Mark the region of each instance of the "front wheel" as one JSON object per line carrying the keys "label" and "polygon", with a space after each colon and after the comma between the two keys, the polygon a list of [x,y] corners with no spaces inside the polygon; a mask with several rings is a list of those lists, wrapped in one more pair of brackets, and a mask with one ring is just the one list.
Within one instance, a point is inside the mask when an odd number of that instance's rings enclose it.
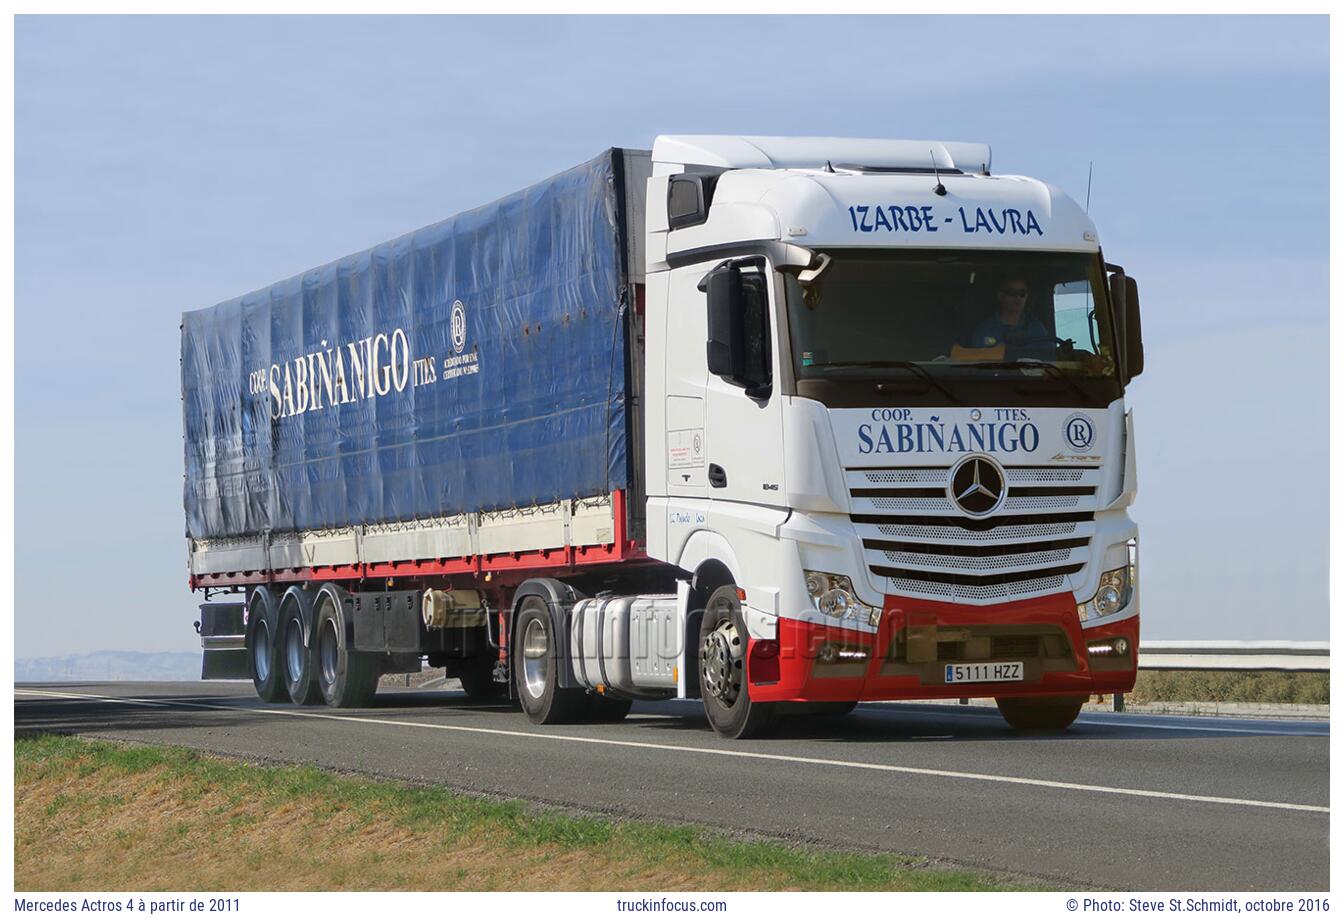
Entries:
{"label": "front wheel", "polygon": [[746,669],[748,635],[736,586],[729,585],[717,589],[711,594],[702,617],[699,639],[699,665],[702,700],[707,718],[717,734],[730,739],[748,738],[765,732],[775,720],[775,705],[753,702],[750,698]]}
{"label": "front wheel", "polygon": [[1088,697],[1064,696],[1047,696],[1043,697],[1011,697],[997,698],[996,703],[1002,716],[1013,729],[1024,732],[1061,732],[1068,728],[1079,714]]}

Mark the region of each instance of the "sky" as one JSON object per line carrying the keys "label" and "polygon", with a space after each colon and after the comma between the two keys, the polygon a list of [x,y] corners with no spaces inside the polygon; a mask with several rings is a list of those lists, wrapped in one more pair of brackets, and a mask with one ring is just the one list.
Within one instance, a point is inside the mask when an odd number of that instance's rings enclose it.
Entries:
{"label": "sky", "polygon": [[16,17],[15,216],[16,657],[38,657],[104,649],[193,650],[197,597],[188,592],[182,496],[183,456],[179,371],[179,315],[233,297],[519,189],[616,146],[648,148],[658,133],[711,133],[899,137],[990,142],[996,172],[1034,175],[1084,201],[1092,163],[1090,204],[1107,258],[1139,280],[1147,369],[1129,390],[1138,446],[1143,634],[1152,639],[1328,639],[1328,20],[1318,17],[972,17]]}

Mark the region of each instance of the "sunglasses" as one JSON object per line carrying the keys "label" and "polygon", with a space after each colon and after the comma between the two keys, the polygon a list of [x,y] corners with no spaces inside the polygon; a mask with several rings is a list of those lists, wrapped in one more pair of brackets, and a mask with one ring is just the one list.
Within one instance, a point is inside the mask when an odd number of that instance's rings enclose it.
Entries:
{"label": "sunglasses", "polygon": [[999,293],[1011,297],[1021,297],[1025,298],[1028,294],[1027,290],[1023,288],[1004,288],[999,290]]}

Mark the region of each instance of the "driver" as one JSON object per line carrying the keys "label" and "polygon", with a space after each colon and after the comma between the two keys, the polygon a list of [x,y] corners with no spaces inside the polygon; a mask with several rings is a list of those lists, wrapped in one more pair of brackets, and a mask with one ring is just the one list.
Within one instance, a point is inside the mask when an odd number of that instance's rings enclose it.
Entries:
{"label": "driver", "polygon": [[1026,279],[1020,275],[1008,275],[1001,280],[996,291],[996,312],[978,324],[970,336],[969,347],[988,348],[1004,345],[1009,351],[1020,355],[1030,351],[1045,351],[1044,358],[1052,358],[1054,341],[1040,321],[1026,312],[1029,289]]}

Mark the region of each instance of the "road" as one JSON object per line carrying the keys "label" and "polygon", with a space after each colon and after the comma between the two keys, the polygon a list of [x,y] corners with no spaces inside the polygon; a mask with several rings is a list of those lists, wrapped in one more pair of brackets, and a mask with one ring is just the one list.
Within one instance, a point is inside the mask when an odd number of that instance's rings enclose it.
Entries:
{"label": "road", "polygon": [[1033,876],[1060,888],[1160,890],[1328,890],[1328,724],[1086,712],[1067,734],[1048,737],[1017,737],[991,709],[930,704],[865,704],[848,717],[796,719],[767,739],[729,743],[712,734],[696,702],[639,703],[624,724],[536,727],[505,703],[473,703],[450,691],[380,691],[375,709],[360,710],[262,705],[243,682],[17,685],[15,732],[56,731],[122,740],[181,745],[237,757],[304,763],[617,815],[702,823],[726,830],[865,850],[915,854],[946,863]]}

